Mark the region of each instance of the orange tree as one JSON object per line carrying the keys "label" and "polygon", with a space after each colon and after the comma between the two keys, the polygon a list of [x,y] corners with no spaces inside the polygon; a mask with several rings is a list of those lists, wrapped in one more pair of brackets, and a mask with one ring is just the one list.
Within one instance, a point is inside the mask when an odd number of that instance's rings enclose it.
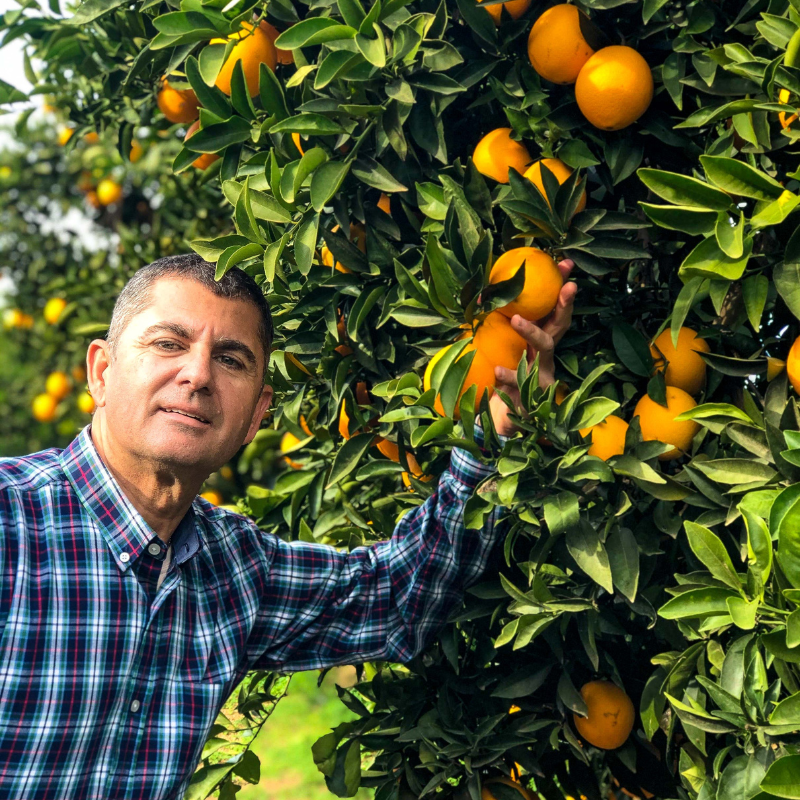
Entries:
{"label": "orange tree", "polygon": [[[318,740],[313,754],[333,793],[349,797],[360,785],[375,787],[377,800],[429,796],[510,799],[534,790],[546,798],[627,795],[672,798],[796,797],[800,778],[800,577],[797,561],[798,407],[788,385],[800,390],[800,363],[788,351],[798,333],[800,260],[796,158],[800,11],[792,4],[591,0],[567,8],[536,2],[393,0],[144,3],[86,0],[72,16],[42,15],[33,2],[5,17],[6,37],[25,38],[39,88],[67,110],[77,132],[114,136],[123,155],[140,125],[186,137],[171,166],[176,174],[197,170],[231,219],[224,235],[191,242],[222,273],[237,266],[258,276],[275,314],[278,336],[270,375],[278,396],[273,417],[242,457],[253,478],[238,506],[266,531],[349,548],[389,536],[399,516],[429,495],[454,446],[475,452],[476,412],[495,471],[466,506],[469,535],[500,505],[509,526],[495,561],[428,648],[409,665],[373,664],[341,699],[360,716]],[[487,405],[495,365],[518,366],[522,350],[500,317],[509,301],[547,292],[539,255],[491,278],[494,262],[514,249],[533,246],[576,261],[576,320],[557,350],[557,388],[539,389],[537,370],[520,367],[520,432],[504,442],[495,435]],[[234,792],[231,760],[214,773],[207,762],[191,797]],[[278,440],[284,441],[285,470],[271,477]]]}

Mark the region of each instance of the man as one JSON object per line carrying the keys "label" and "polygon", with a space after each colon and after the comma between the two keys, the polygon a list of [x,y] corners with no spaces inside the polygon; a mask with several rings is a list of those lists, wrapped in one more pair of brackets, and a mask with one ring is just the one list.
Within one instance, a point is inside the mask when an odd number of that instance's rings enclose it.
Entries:
{"label": "man", "polygon": [[[162,800],[182,797],[219,709],[246,671],[257,668],[291,671],[370,660],[407,661],[431,641],[468,585],[479,576],[498,537],[493,518],[481,532],[463,530],[463,509],[473,489],[492,470],[458,450],[433,495],[423,505],[406,514],[389,541],[346,554],[324,545],[282,542],[239,515],[212,506],[196,495],[205,479],[254,438],[273,393],[264,383],[272,337],[271,317],[260,288],[238,268],[215,284],[213,266],[190,254],[160,260],[138,271],[117,298],[107,339],[92,341],[87,354],[88,384],[98,407],[92,421],[64,451],[53,449],[0,463],[0,799]],[[543,382],[553,382],[553,346],[569,325],[575,285],[566,283],[553,318],[542,329],[516,317],[512,322],[530,343],[529,359],[538,348]],[[500,434],[512,432],[505,404],[492,400],[492,414]],[[509,395],[516,390],[513,370],[497,373]],[[565,278],[573,264],[561,262]]]}

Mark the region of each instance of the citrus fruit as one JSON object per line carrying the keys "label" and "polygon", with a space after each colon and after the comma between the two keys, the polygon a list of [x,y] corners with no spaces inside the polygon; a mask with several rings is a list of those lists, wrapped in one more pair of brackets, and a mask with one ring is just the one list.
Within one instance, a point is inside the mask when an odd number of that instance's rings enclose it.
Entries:
{"label": "citrus fruit", "polygon": [[83,141],[87,144],[97,144],[99,141],[99,137],[98,133],[94,131],[90,131],[83,136]]}
{"label": "citrus fruit", "polygon": [[222,494],[216,490],[211,489],[204,491],[199,496],[205,499],[212,504],[216,506],[221,505],[224,501]]}
{"label": "citrus fruit", "polygon": [[305,152],[301,144],[301,139],[300,134],[295,132],[291,136],[292,140],[296,146],[302,157]]}
{"label": "citrus fruit", "polygon": [[536,800],[534,793],[527,789],[517,782],[509,778],[503,777],[499,777],[490,779],[484,782],[481,791],[481,800],[498,800],[498,797],[492,791],[493,785],[502,784],[515,788],[523,800]]}
{"label": "citrus fruit", "polygon": [[61,146],[63,146],[67,144],[74,132],[74,129],[66,127],[64,127],[59,130],[58,135],[58,141]]}
{"label": "citrus fruit", "polygon": [[[280,443],[280,451],[285,454],[288,451],[297,445],[301,440],[292,433],[287,431],[283,436]],[[295,469],[300,469],[304,466],[301,463],[294,461],[288,456],[284,456],[286,464]]]}
{"label": "citrus fruit", "polygon": [[28,329],[32,327],[34,323],[34,320],[31,314],[23,313],[22,316],[21,322],[19,323],[19,327]]}
{"label": "citrus fruit", "polygon": [[82,383],[86,381],[87,375],[85,367],[82,365],[76,365],[71,369],[71,373],[73,380],[77,383]]}
{"label": "citrus fruit", "polygon": [[789,352],[786,362],[786,369],[788,378],[792,386],[796,392],[800,393],[800,336],[794,342]]}
{"label": "citrus fruit", "polygon": [[601,422],[590,427],[580,429],[580,435],[585,438],[591,433],[592,443],[588,451],[588,455],[595,456],[605,461],[616,455],[622,455],[624,451],[626,433],[629,426],[627,422],[616,416],[612,415]]}
{"label": "citrus fruit", "polygon": [[[200,170],[205,170],[212,164],[219,159],[219,155],[212,153],[202,153],[191,163],[194,167]],[[198,119],[189,127],[183,141],[186,141],[200,129],[200,123]]]}
{"label": "citrus fruit", "polygon": [[89,205],[94,209],[98,209],[102,208],[102,204],[99,199],[95,190],[91,190],[86,193],[86,200]]}
{"label": "citrus fruit", "polygon": [[[519,19],[531,5],[531,0],[510,0],[507,2],[486,6],[485,10],[489,13],[497,27],[501,26],[502,14],[501,9],[505,9],[514,20]],[[478,2],[483,2],[483,0],[478,0]]]}
{"label": "citrus fruit", "polygon": [[56,324],[68,302],[62,298],[56,297],[48,300],[44,308],[43,315],[46,321],[50,324]]}
{"label": "citrus fruit", "polygon": [[71,391],[71,385],[69,377],[62,371],[56,371],[49,374],[45,384],[45,391],[58,401],[62,400]]}
{"label": "citrus fruit", "polygon": [[109,178],[104,178],[98,185],[96,191],[97,198],[100,204],[104,206],[112,205],[117,203],[123,198],[123,190],[120,184]]}
{"label": "citrus fruit", "polygon": [[4,312],[3,323],[4,328],[8,330],[22,326],[24,314],[21,310],[17,308],[9,309]]}
{"label": "citrus fruit", "polygon": [[[787,114],[787,112],[779,112],[778,116],[781,127],[785,129],[789,127],[798,119],[798,115],[795,113]],[[779,102],[786,104],[790,98],[790,93],[788,89],[782,88],[779,93]]]}
{"label": "citrus fruit", "polygon": [[625,128],[638,119],[648,108],[653,96],[653,80],[649,65],[637,51],[627,46],[613,45],[598,51],[585,63],[578,76],[575,87],[576,100],[582,113],[591,124],[602,130],[613,131]]}
{"label": "citrus fruit", "polygon": [[[349,429],[350,419],[346,409],[346,403],[343,401],[341,406],[338,429],[341,436],[346,440],[350,438],[352,434]],[[368,405],[372,402],[365,382],[359,381],[356,386],[356,390],[355,394],[358,405]],[[371,427],[369,422],[366,427]],[[357,430],[352,433],[357,433]]]}
{"label": "citrus fruit", "polygon": [[385,213],[391,217],[391,205],[390,198],[386,193],[381,193],[380,197],[377,203],[377,207],[381,209]]}
{"label": "citrus fruit", "polygon": [[51,422],[55,416],[58,404],[58,400],[51,395],[43,393],[36,396],[32,403],[32,412],[35,419],[41,422]]}
{"label": "citrus fruit", "polygon": [[704,387],[706,375],[706,365],[699,353],[711,351],[705,340],[697,336],[695,331],[686,327],[680,327],[677,346],[673,346],[670,328],[665,330],[654,340],[649,350],[655,362],[654,372],[664,370],[666,362],[665,381],[668,386],[676,386],[691,395],[697,394]]}
{"label": "citrus fruit", "polygon": [[77,406],[80,411],[90,414],[95,411],[96,405],[92,396],[87,391],[83,391],[77,398]]}
{"label": "citrus fruit", "polygon": [[500,310],[489,313],[477,329],[473,337],[474,346],[485,359],[494,366],[501,366],[512,370],[516,370],[520,360],[527,349],[527,342],[521,335],[514,330],[508,317]]}
{"label": "citrus fruit", "polygon": [[[295,63],[292,50],[285,50],[275,47],[277,64],[287,65]],[[275,41],[280,33],[276,28],[266,21],[262,21],[260,24],[261,29],[265,32],[274,46]]]}
{"label": "citrus fruit", "polygon": [[219,471],[222,478],[228,481],[232,481],[234,477],[234,473],[231,467],[225,464]]}
{"label": "citrus fruit", "polygon": [[[366,253],[366,233],[363,227],[358,223],[351,223],[350,228],[350,234],[349,238],[351,242],[355,239],[355,244],[362,253]],[[334,259],[333,255],[328,247],[323,245],[321,249],[321,254],[323,265],[334,267]],[[351,270],[337,261],[335,263],[335,269],[340,272],[353,274]],[[333,233],[337,232],[341,226],[337,225],[332,228]]]}
{"label": "citrus fruit", "polygon": [[555,308],[563,283],[563,278],[553,258],[543,251],[533,247],[520,247],[508,251],[500,256],[492,267],[489,277],[490,285],[512,278],[523,262],[525,266],[525,277],[522,290],[515,300],[497,310],[510,319],[515,313],[530,321],[536,321],[545,317]]}
{"label": "citrus fruit", "polygon": [[197,119],[199,114],[199,102],[195,94],[191,89],[181,90],[174,89],[169,83],[165,77],[162,81],[162,86],[157,95],[157,106],[167,120],[173,123],[190,123]]}
{"label": "citrus fruit", "polygon": [[559,84],[574,84],[582,68],[594,52],[585,39],[581,30],[581,12],[574,5],[560,4],[550,8],[540,15],[532,27],[528,39],[528,55],[531,64],[539,75],[548,81]]}
{"label": "citrus fruit", "polygon": [[341,343],[334,348],[334,350],[343,356],[351,355],[353,351],[345,342],[347,341],[345,321],[343,315],[340,315],[337,324],[338,341]]}
{"label": "citrus fruit", "polygon": [[[540,191],[550,205],[543,183],[541,166],[544,165],[555,177],[560,185],[564,183],[574,171],[559,159],[551,158],[544,158],[533,163],[524,173],[524,177],[530,180]],[[581,212],[586,207],[586,191],[584,190],[576,208],[575,213]]]}
{"label": "citrus fruit", "polygon": [[129,153],[129,159],[131,163],[135,163],[139,161],[142,156],[144,151],[142,145],[138,141],[134,139],[131,143],[131,147]]}
{"label": "citrus fruit", "polygon": [[786,361],[772,357],[767,357],[767,380],[771,381],[783,372],[786,367]]}
{"label": "citrus fruit", "polygon": [[690,395],[680,388],[670,386],[666,387],[667,408],[657,403],[646,394],[639,400],[634,410],[634,416],[639,416],[641,433],[644,441],[658,441],[672,445],[673,449],[658,456],[659,460],[665,461],[678,458],[690,449],[692,440],[699,428],[699,424],[693,420],[676,422],[675,417],[695,407],[696,403]]}
{"label": "citrus fruit", "polygon": [[609,681],[596,680],[587,683],[579,690],[588,710],[588,718],[574,713],[573,719],[578,732],[588,742],[599,748],[608,750],[620,747],[627,739],[633,727],[635,716],[634,706],[627,694],[615,684]]}
{"label": "citrus fruit", "polygon": [[480,140],[475,149],[472,156],[475,167],[482,174],[504,184],[509,182],[508,173],[511,166],[522,174],[532,159],[526,147],[520,143],[510,138],[512,128],[497,128],[488,133]]}
{"label": "citrus fruit", "polygon": [[[475,355],[472,360],[459,392],[459,398],[475,384],[476,390],[475,406],[479,404],[484,392],[487,388],[490,397],[493,393],[495,383],[494,366],[476,347],[475,342],[470,342],[458,356],[457,361],[467,356],[471,352],[475,351]],[[425,390],[431,388],[431,379],[435,361],[442,357],[447,349],[453,345],[449,345],[434,356],[426,371],[423,384]],[[444,416],[445,412],[440,396],[436,396],[434,404],[434,408],[440,415]],[[458,401],[455,406],[453,416],[456,420],[460,418],[460,411]]]}
{"label": "citrus fruit", "polygon": [[[233,70],[236,62],[241,61],[244,75],[249,94],[253,96],[258,94],[259,88],[260,67],[261,63],[266,64],[273,72],[277,63],[277,52],[266,26],[268,23],[262,22],[256,29],[251,23],[243,22],[241,30],[231,35],[229,40],[239,40],[221,69],[214,84],[227,95],[231,95],[231,82]],[[212,39],[210,43],[226,43],[224,39]]]}

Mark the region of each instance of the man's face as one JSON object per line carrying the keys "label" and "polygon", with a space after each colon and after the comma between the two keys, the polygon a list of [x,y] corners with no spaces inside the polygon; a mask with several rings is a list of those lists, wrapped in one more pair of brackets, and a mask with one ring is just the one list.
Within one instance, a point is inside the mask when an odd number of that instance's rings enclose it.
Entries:
{"label": "man's face", "polygon": [[[157,281],[152,290],[152,304],[143,312],[132,318],[120,337],[115,361],[103,371],[102,397],[97,400],[102,407],[103,421],[115,443],[132,455],[171,467],[211,472],[231,458],[241,446],[253,439],[272,396],[271,388],[263,386],[264,356],[258,335],[259,317],[257,309],[247,302],[217,297],[202,285],[189,279],[168,278]],[[201,421],[179,413],[178,409],[205,419]]]}

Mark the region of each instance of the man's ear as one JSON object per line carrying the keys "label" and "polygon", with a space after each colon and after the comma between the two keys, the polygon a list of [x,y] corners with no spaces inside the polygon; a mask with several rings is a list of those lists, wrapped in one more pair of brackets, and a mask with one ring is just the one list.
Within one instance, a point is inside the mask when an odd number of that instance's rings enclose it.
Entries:
{"label": "man's ear", "polygon": [[110,348],[107,342],[101,339],[95,339],[90,344],[87,351],[87,380],[90,393],[97,407],[105,406],[105,393],[106,389],[105,378],[105,370],[110,366],[111,360]]}
{"label": "man's ear", "polygon": [[256,404],[250,426],[246,435],[243,445],[249,444],[254,438],[260,427],[264,415],[271,403],[273,396],[273,388],[268,385],[263,385],[260,395]]}

